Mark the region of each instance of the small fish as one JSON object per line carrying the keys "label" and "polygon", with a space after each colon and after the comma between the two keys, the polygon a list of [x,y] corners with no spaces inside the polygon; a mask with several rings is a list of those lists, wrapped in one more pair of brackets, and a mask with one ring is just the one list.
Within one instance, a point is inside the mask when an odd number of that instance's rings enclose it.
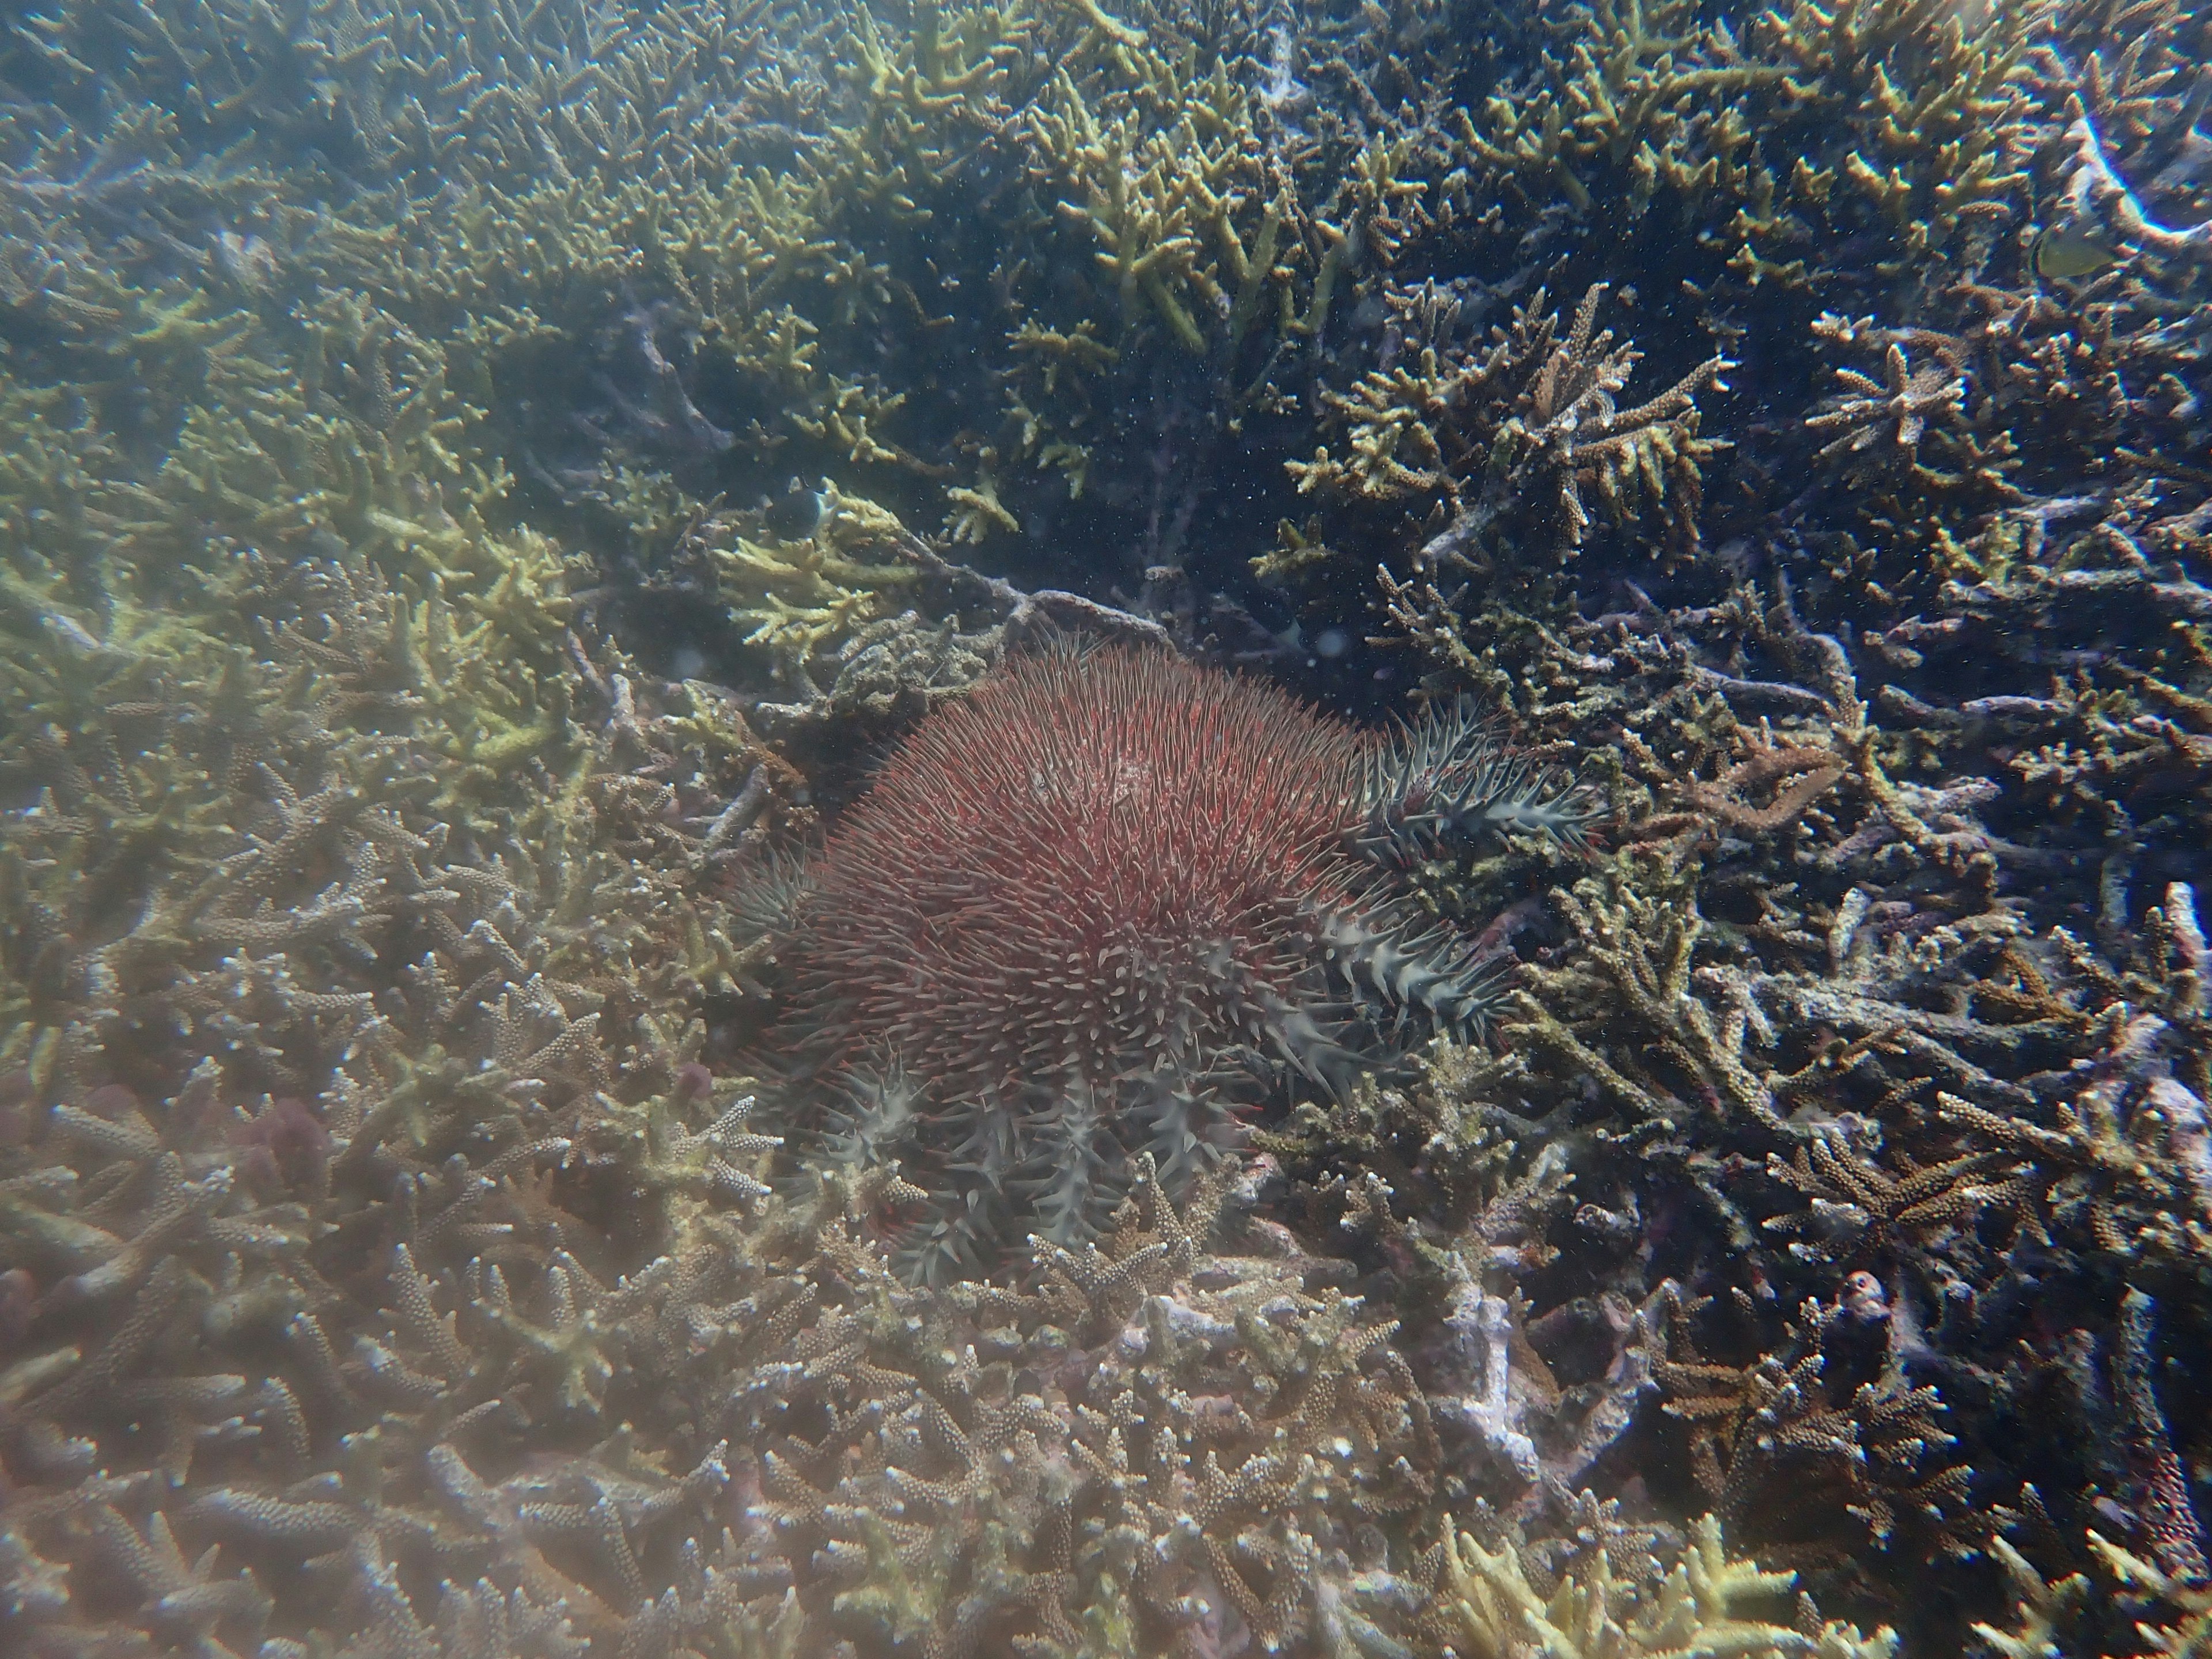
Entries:
{"label": "small fish", "polygon": [[257,235],[223,229],[216,234],[211,245],[211,257],[216,267],[239,286],[254,293],[268,289],[281,274],[281,264],[274,247]]}
{"label": "small fish", "polygon": [[763,525],[781,540],[801,540],[811,536],[822,520],[827,503],[822,492],[805,489],[797,477],[791,478],[784,495],[769,504],[763,512]]}
{"label": "small fish", "polygon": [[2037,236],[2033,246],[2032,258],[2036,276],[2046,282],[2083,283],[2117,264],[2120,256],[2100,230],[2075,222],[2048,227]]}
{"label": "small fish", "polygon": [[42,614],[42,619],[48,629],[64,642],[78,652],[87,654],[106,653],[110,648],[74,618],[58,611],[46,611]]}

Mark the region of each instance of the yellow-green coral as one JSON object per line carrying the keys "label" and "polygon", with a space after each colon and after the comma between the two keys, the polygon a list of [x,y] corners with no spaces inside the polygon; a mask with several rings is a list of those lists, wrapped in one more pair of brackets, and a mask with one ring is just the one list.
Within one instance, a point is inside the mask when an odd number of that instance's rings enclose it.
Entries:
{"label": "yellow-green coral", "polygon": [[750,535],[735,519],[714,519],[693,529],[688,539],[711,571],[715,589],[749,642],[768,649],[787,683],[802,692],[812,689],[810,663],[817,654],[860,633],[866,624],[884,616],[899,590],[920,579],[921,570],[901,553],[909,534],[891,513],[866,500],[832,489],[826,493],[818,523],[808,536],[787,539],[764,529]]}
{"label": "yellow-green coral", "polygon": [[1460,139],[1474,158],[1534,208],[1556,194],[1583,214],[1602,197],[1637,220],[1663,198],[1673,221],[1726,225],[1712,240],[1735,245],[1729,264],[1747,282],[1802,286],[1820,281],[1820,240],[1862,210],[1895,236],[1896,262],[1952,251],[1965,235],[2016,210],[2027,181],[2007,145],[2027,114],[2018,79],[2031,35],[2045,15],[2037,0],[2002,0],[1985,27],[1969,32],[1951,9],[1917,0],[1848,0],[1827,8],[1807,0],[1755,15],[1737,28],[1682,0],[1602,0],[1575,8],[1568,62],[1530,96],[1492,95],[1478,118],[1461,113]]}
{"label": "yellow-green coral", "polygon": [[1831,1620],[1813,1629],[1758,1619],[1746,1604],[1786,1602],[1797,1575],[1763,1571],[1752,1562],[1727,1554],[1717,1521],[1708,1516],[1696,1522],[1681,1559],[1656,1584],[1616,1577],[1605,1550],[1593,1551],[1588,1565],[1566,1575],[1548,1595],[1538,1594],[1510,1543],[1490,1551],[1471,1534],[1448,1528],[1442,1588],[1446,1611],[1466,1659],[1666,1659],[1669,1656],[1724,1653],[1759,1659],[1804,1655],[1820,1659],[1893,1659],[1899,1639],[1887,1626],[1866,1636],[1852,1625]]}

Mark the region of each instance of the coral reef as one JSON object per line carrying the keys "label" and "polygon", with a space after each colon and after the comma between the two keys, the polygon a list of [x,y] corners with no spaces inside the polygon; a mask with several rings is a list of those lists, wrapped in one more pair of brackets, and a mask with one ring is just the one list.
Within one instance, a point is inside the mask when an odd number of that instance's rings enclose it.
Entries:
{"label": "coral reef", "polygon": [[1455,562],[1480,568],[1494,540],[1519,555],[1545,544],[1554,556],[1570,555],[1583,544],[1594,520],[1586,490],[1609,521],[1632,519],[1642,504],[1668,504],[1675,533],[1694,538],[1700,461],[1713,447],[1698,438],[1697,393],[1723,387],[1724,359],[1714,356],[1657,394],[1624,410],[1615,401],[1643,354],[1595,325],[1606,284],[1590,286],[1562,338],[1558,313],[1542,312],[1543,292],[1479,345],[1457,339],[1461,301],[1434,284],[1386,295],[1397,325],[1382,360],[1346,397],[1328,394],[1334,416],[1346,428],[1347,459],[1318,449],[1312,462],[1291,464],[1302,493],[1322,489],[1379,501],[1401,501],[1417,522],[1443,515],[1445,526],[1425,542],[1416,561],[1424,568]]}
{"label": "coral reef", "polygon": [[1590,0],[1505,9],[1485,0],[32,0],[0,38],[0,1638],[9,1655],[406,1659],[901,1655],[2185,1654],[2205,1650],[2212,1237],[2212,30],[2181,0]]}
{"label": "coral reef", "polygon": [[1813,1630],[1742,1617],[1739,1602],[1778,1599],[1792,1587],[1794,1575],[1767,1572],[1727,1555],[1717,1523],[1708,1517],[1699,1522],[1692,1543],[1672,1573],[1656,1587],[1614,1580],[1605,1549],[1594,1550],[1587,1575],[1569,1576],[1547,1596],[1538,1594],[1512,1550],[1486,1551],[1475,1537],[1462,1532],[1450,1541],[1446,1558],[1451,1607],[1474,1652],[1490,1654],[1540,1652],[1564,1656],[1645,1655],[1722,1650],[1758,1655],[1814,1654],[1823,1659],[1887,1659],[1899,1650],[1894,1633],[1885,1629],[1868,1638],[1850,1626],[1831,1622]]}

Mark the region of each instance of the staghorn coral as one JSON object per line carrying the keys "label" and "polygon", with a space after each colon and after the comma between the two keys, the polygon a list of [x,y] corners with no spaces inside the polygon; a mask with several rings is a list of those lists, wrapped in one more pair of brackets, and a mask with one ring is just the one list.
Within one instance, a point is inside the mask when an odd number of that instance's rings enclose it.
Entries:
{"label": "staghorn coral", "polygon": [[[1742,995],[1730,996],[1719,1012],[1692,987],[1692,963],[1703,927],[1693,906],[1686,910],[1627,892],[1608,904],[1592,881],[1583,893],[1554,896],[1611,993],[1601,1000],[1638,1020],[1665,1059],[1681,1072],[1710,1107],[1738,1112],[1776,1133],[1788,1133],[1775,1105],[1772,1085],[1747,1062],[1745,1050],[1765,1021],[1756,1004]],[[1622,1075],[1562,1024],[1538,1011],[1528,1028],[1529,1036],[1565,1050],[1642,1111],[1662,1119],[1686,1106],[1675,1093]],[[1537,993],[1557,994],[1565,988],[1556,979],[1537,978]]]}
{"label": "staghorn coral", "polygon": [[2070,1651],[2189,1656],[2202,1651],[2212,1629],[2202,1586],[2169,1574],[2091,1530],[2085,1540],[2099,1570],[2094,1578],[2087,1571],[2046,1577],[2016,1548],[2001,1540],[1995,1545],[2016,1599],[2008,1629],[1979,1623],[1973,1629],[1980,1650],[2002,1659],[2033,1659],[2034,1656]]}
{"label": "staghorn coral", "polygon": [[[2017,209],[2025,180],[2014,149],[2033,112],[2017,76],[2044,14],[2037,6],[2000,6],[1983,30],[1958,29],[1936,9],[1900,3],[1826,8],[1808,3],[1723,20],[1678,3],[1575,6],[1542,56],[1543,78],[1520,94],[1502,91],[1453,117],[1474,167],[1451,193],[1450,211],[1478,234],[1516,234],[1558,198],[1577,216],[1595,216],[1597,204],[1620,203],[1632,234],[1658,240],[1686,223],[1710,228],[1699,256],[1750,285],[1820,286],[1845,273],[1820,258],[1822,242],[1870,233],[1880,240],[1861,263],[1890,273],[1956,257]],[[1503,196],[1516,211],[1502,224],[1478,204]]]}
{"label": "staghorn coral", "polygon": [[1923,1168],[1905,1155],[1893,1171],[1852,1149],[1844,1137],[1823,1134],[1798,1147],[1790,1164],[1770,1153],[1767,1172],[1778,1181],[1807,1196],[1809,1206],[1802,1214],[1770,1218],[1762,1224],[1771,1232],[1792,1237],[1792,1251],[1853,1256],[1921,1248],[1930,1234],[1972,1219],[1984,1206],[2003,1207],[2025,1195],[2016,1169],[2005,1170],[2002,1152],[1973,1152]]}
{"label": "staghorn coral", "polygon": [[1557,1500],[1582,1487],[1620,1447],[1650,1395],[1650,1306],[1637,1307],[1617,1255],[1634,1243],[1639,1200],[1571,1127],[1497,1105],[1531,1083],[1524,1058],[1499,1059],[1439,1037],[1418,1059],[1418,1079],[1400,1087],[1365,1082],[1342,1103],[1302,1102],[1284,1129],[1255,1131],[1254,1144],[1279,1162],[1297,1213],[1346,1238],[1353,1258],[1389,1287],[1397,1308],[1420,1311],[1425,1339],[1413,1356],[1441,1435],[1456,1461],[1442,1494],[1448,1502],[1494,1501],[1541,1537],[1574,1522]]}
{"label": "staghorn coral", "polygon": [[1322,1650],[1352,1628],[1376,1641],[1405,1626],[1419,1587],[1376,1559],[1352,1565],[1344,1528],[1354,1521],[1399,1529],[1432,1480],[1437,1455],[1419,1395],[1378,1324],[1338,1290],[1306,1287],[1328,1263],[1219,1246],[1208,1236],[1236,1231],[1218,1183],[1200,1182],[1179,1210],[1143,1169],[1113,1227],[1079,1255],[1040,1243],[1035,1291],[916,1291],[897,1285],[883,1258],[847,1231],[834,1187],[811,1213],[765,1214],[745,1275],[755,1284],[715,1340],[727,1372],[712,1389],[746,1455],[747,1556],[762,1583],[780,1563],[810,1620],[882,1651],[945,1652],[964,1641],[993,1651],[1078,1651],[1105,1643],[1153,1651],[1194,1651],[1234,1631],[1294,1650]]}
{"label": "staghorn coral", "polygon": [[[25,1304],[1,1437],[23,1563],[51,1562],[58,1593],[14,1601],[9,1617],[31,1651],[172,1641],[298,1643],[326,1620],[371,1651],[618,1645],[628,1586],[575,1579],[544,1559],[557,1517],[516,1518],[557,1492],[480,1493],[471,1425],[541,1434],[596,1412],[623,1341],[598,1237],[562,1206],[616,1155],[619,1109],[671,1088],[704,1041],[702,998],[734,985],[735,951],[683,891],[714,865],[715,841],[666,820],[754,777],[748,817],[712,811],[732,851],[755,818],[780,817],[774,764],[707,687],[640,686],[618,653],[591,650],[542,611],[520,641],[353,561],[289,566],[241,556],[231,569],[264,653],[173,625],[154,653],[122,653],[149,695],[74,715],[65,739],[29,705],[6,734],[11,787],[32,804],[9,817],[10,937],[37,952],[9,955],[10,1094],[29,1114],[11,1127],[4,1236]],[[398,1583],[466,1532],[477,1553],[442,1607]],[[620,1529],[708,1501],[721,1484],[709,1457],[695,1478],[612,1523]],[[156,798],[176,833],[113,845],[103,819]],[[502,752],[507,789],[482,786],[491,720],[532,734]],[[111,639],[143,613],[120,582],[100,627]],[[347,1483],[314,1478],[318,1458],[349,1445]],[[642,1498],[655,1478],[641,1464],[617,1483]],[[117,1597],[86,1587],[113,1571]]]}
{"label": "staghorn coral", "polygon": [[[1662,1304],[1661,1322],[1671,1331],[1651,1367],[1667,1414],[1685,1420],[1698,1484],[1723,1520],[1759,1516],[1763,1552],[1771,1559],[1803,1562],[1850,1560],[1868,1549],[1941,1552],[1961,1559],[1979,1549],[1983,1528],[1966,1503],[1971,1470],[1948,1455],[1956,1441],[1937,1425],[1944,1405],[1936,1387],[1910,1382],[1893,1320],[1878,1285],[1853,1280],[1837,1305],[1804,1304],[1781,1347],[1743,1369],[1711,1364],[1686,1342],[1682,1330],[1692,1312],[1674,1297]],[[1875,1340],[1872,1376],[1860,1382],[1839,1372],[1865,1369],[1869,1331]]]}
{"label": "staghorn coral", "polygon": [[1042,154],[1068,185],[1057,204],[1062,216],[1085,226],[1097,242],[1096,264],[1116,298],[1125,326],[1152,314],[1186,349],[1202,355],[1209,345],[1197,317],[1229,314],[1232,352],[1273,276],[1283,210],[1272,204],[1260,227],[1240,234],[1233,218],[1237,206],[1257,197],[1261,177],[1247,138],[1251,125],[1242,94],[1218,64],[1210,82],[1188,88],[1158,87],[1157,94],[1187,104],[1173,127],[1144,135],[1138,107],[1102,125],[1063,71],[1054,104],[1036,116]]}
{"label": "staghorn coral", "polygon": [[[1829,409],[1808,417],[1808,428],[1828,439],[1819,453],[1821,459],[1841,458],[1887,446],[1891,453],[1913,456],[1930,424],[1957,415],[1966,392],[1954,358],[1947,362],[1942,340],[1934,341],[1935,361],[1912,365],[1904,343],[1893,337],[1886,342],[1881,380],[1847,368],[1837,371],[1844,389]],[[1865,328],[1821,329],[1816,325],[1816,332],[1856,339],[1870,332]]]}
{"label": "staghorn coral", "polygon": [[1440,1248],[1433,1266],[1455,1290],[1471,1261],[1510,1268],[1540,1267],[1553,1255],[1546,1237],[1548,1224],[1568,1200],[1572,1182],[1562,1147],[1545,1145],[1543,1128],[1494,1103],[1488,1097],[1510,1085],[1513,1064],[1492,1060],[1483,1051],[1438,1036],[1413,1058],[1419,1082],[1402,1087],[1364,1077],[1343,1101],[1301,1103],[1281,1127],[1255,1131],[1255,1141],[1296,1184],[1310,1183],[1342,1230],[1381,1234],[1390,1242],[1425,1237],[1457,1248],[1460,1260]]}
{"label": "staghorn coral", "polygon": [[[2203,995],[2193,968],[2172,983],[2174,1023],[2150,1009],[2130,1017],[2125,1002],[2102,1001],[2099,1018],[2063,997],[2031,969],[2027,987],[2035,1013],[2065,1020],[2107,1040],[2077,1064],[2081,1087],[2075,1100],[2054,1102],[2050,1126],[1944,1093],[1937,1097],[1937,1115],[1977,1139],[2031,1161],[2021,1190],[2023,1223],[2045,1237],[2053,1225],[2080,1229],[2100,1249],[2128,1255],[2196,1261],[2212,1249],[2212,1166],[2207,1166],[2206,1109],[2197,1090],[2172,1073],[2176,1057],[2194,1074],[2203,1071],[2203,1048],[2194,1036],[2203,1024]],[[2181,962],[2189,961],[2196,933],[2193,892],[2177,883],[2159,914],[2160,931]],[[2063,933],[2053,941],[2082,969],[2088,997],[2098,1000],[2120,990],[2124,982]]]}
{"label": "staghorn coral", "polygon": [[[2019,1549],[2051,1577],[2041,1641],[2118,1656],[2197,1641],[2186,1516],[2204,1456],[2202,940],[2212,682],[2207,592],[2203,17],[2176,3],[1496,8],[1477,4],[390,5],[51,0],[0,51],[0,1645],[40,1652],[476,1653],[1464,1651],[1437,1601],[1442,1512],[1632,1651],[1707,1494],[1651,1375],[1669,1279],[1736,1382],[1808,1362],[1803,1306],[1836,1311],[1776,1421],[1832,1430],[1865,1384],[1897,1408],[1849,1428],[1908,1541],[1914,1473],[2052,1496]],[[1367,1006],[1376,1059],[1406,1048],[1388,988],[1431,965],[1422,930],[1487,924],[1534,968],[1477,1042],[1295,1102],[1209,1241],[1203,1182],[1165,1203],[1139,1174],[1097,1255],[1011,1253],[994,1287],[909,1288],[872,1244],[931,1200],[887,1166],[842,1176],[743,1116],[798,906],[787,851],[854,795],[863,757],[1055,626],[1243,662],[1364,718],[1477,693],[1515,746],[1433,716],[1378,768],[1425,800],[1348,816],[1384,852],[1397,955],[1321,981],[1333,1022]],[[1869,1537],[1868,1491],[1752,1449],[1731,1548],[1829,1547],[1803,1569],[1822,1606],[1937,1652],[2009,1624],[1998,1574]],[[1727,1631],[1803,1652],[1824,1638],[1747,1598]],[[1611,311],[1569,319],[1534,298],[1601,286]],[[1477,377],[1492,326],[1535,347]],[[854,1077],[888,1102],[915,1082],[895,1066]],[[1340,469],[1291,500],[1317,447]]]}
{"label": "staghorn coral", "polygon": [[688,528],[674,555],[677,569],[696,566],[705,591],[725,604],[745,644],[760,647],[771,659],[775,678],[789,688],[785,701],[802,703],[822,694],[812,676],[824,651],[854,639],[885,615],[901,591],[919,578],[901,550],[908,534],[895,516],[866,501],[849,501],[833,490],[823,492],[816,523],[806,535],[786,538],[764,521],[771,515],[708,516]]}
{"label": "staghorn coral", "polygon": [[[1791,604],[1758,600],[1668,611],[1644,601],[1559,629],[1487,610],[1479,635],[1432,588],[1406,585],[1401,617],[1443,672],[1506,704],[1526,742],[1572,737],[1629,822],[1625,848],[1550,914],[1522,921],[1542,940],[1498,1028],[1513,1055],[1477,1071],[1488,1120],[1563,1148],[1590,1218],[1545,1241],[1565,1254],[1512,1272],[1547,1360],[1562,1355],[1542,1309],[1583,1285],[1643,1301],[1656,1281],[1607,1256],[1612,1225],[1655,1229],[1656,1256],[1711,1294],[1738,1357],[1793,1352],[1779,1313],[1812,1296],[1828,1310],[1838,1400],[1897,1366],[1897,1399],[1933,1387],[1957,1445],[1922,1468],[1951,1485],[2045,1478],[2057,1445],[2025,1424],[2119,1423],[2101,1371],[2066,1355],[2118,1352],[2107,1303],[2069,1310],[2070,1348],[2045,1346],[2022,1321],[2052,1281],[2081,1271],[2194,1272],[2184,1182],[2150,1087],[2191,1127],[2198,1042],[2175,1035],[2195,1006],[2194,928],[2174,893],[2101,929],[2106,957],[2054,922],[2124,904],[2129,864],[2069,838],[1993,781],[1937,793],[1898,732],[1954,756],[1996,735],[1905,700],[1898,682],[1949,653],[1965,624],[1907,626],[1844,642],[1809,632]],[[1843,1486],[1795,1477],[1762,1492],[1753,1480],[1740,1522],[1767,1545],[1826,1536],[1832,1553],[1807,1568],[1826,1594],[1866,1579],[1832,1552],[1869,1560]],[[2025,1126],[2051,1130],[2076,1102],[2112,1107],[2107,1161],[2089,1175],[2087,1148],[2037,1158]],[[2130,1514],[2149,1515],[2153,1459],[2115,1456],[2083,1468]],[[1439,1208],[1389,1140],[1347,1132],[1339,1156],[1378,1161],[1422,1215]],[[1876,1570],[1886,1591],[1913,1574],[1895,1564]],[[2097,1235],[2098,1206],[2130,1231]],[[1972,1528],[1951,1527],[1952,1547],[1980,1543]],[[2008,1363],[1991,1344],[2024,1342]],[[1910,1498],[1890,1509],[1918,1525]],[[1906,1425],[1899,1449],[1927,1437]]]}
{"label": "staghorn coral", "polygon": [[[1322,1623],[1393,1624],[1417,1595],[1350,1563],[1338,1516],[1398,1516],[1417,1504],[1436,1460],[1418,1389],[1353,1297],[1302,1286],[1327,1265],[1262,1248],[1248,1259],[1206,1250],[1220,1188],[1203,1184],[1178,1211],[1143,1166],[1121,1221],[1080,1255],[1047,1251],[1035,1294],[980,1293],[964,1305],[903,1288],[846,1221],[878,1200],[830,1182],[810,1208],[781,1207],[747,1171],[771,1150],[693,1066],[599,1073],[590,1018],[568,1019],[511,957],[531,942],[499,908],[425,957],[402,1015],[294,990],[301,1018],[352,1022],[323,1097],[226,1109],[223,1067],[207,1060],[154,1113],[112,1083],[56,1106],[12,1145],[5,1204],[9,1255],[35,1289],[21,1356],[4,1370],[9,1624],[37,1652],[175,1636],[235,1644],[350,1629],[358,1651],[618,1651],[646,1643],[740,1640],[805,1652],[834,1630],[927,1652],[980,1623],[1049,1639],[1126,1625],[1167,1643],[1205,1607],[1289,1639]],[[480,1020],[499,1064],[437,1073],[439,1047]],[[994,1513],[1009,1525],[981,1532],[895,1519]],[[510,896],[459,865],[440,872],[453,890]],[[95,1600],[83,1587],[114,1563],[134,1589]],[[723,1498],[734,1485],[757,1495],[734,1532]],[[1010,1548],[1029,1564],[1027,1589],[1000,1570]],[[1054,1377],[1042,1395],[1011,1390],[1020,1375]],[[468,951],[489,970],[463,992]]]}
{"label": "staghorn coral", "polygon": [[[1054,587],[1030,592],[951,561],[874,502],[847,499],[832,486],[819,491],[796,490],[763,510],[703,516],[679,541],[670,570],[648,580],[647,592],[686,604],[702,599],[724,606],[733,623],[749,630],[741,643],[763,648],[774,692],[750,702],[749,719],[795,745],[857,721],[895,726],[970,690],[1011,649],[1064,632],[1163,644],[1169,631],[1152,618]],[[805,529],[784,510],[796,499]],[[896,612],[890,605],[906,599],[920,603]]]}
{"label": "staghorn coral", "polygon": [[1510,330],[1493,328],[1486,343],[1461,344],[1455,333],[1458,307],[1431,291],[1395,296],[1401,314],[1420,317],[1418,356],[1367,375],[1347,398],[1330,394],[1330,408],[1346,429],[1349,454],[1339,459],[1324,448],[1291,468],[1302,494],[1320,490],[1384,501],[1405,501],[1415,521],[1432,508],[1449,520],[1424,544],[1417,562],[1425,568],[1484,559],[1496,543],[1534,542],[1559,557],[1582,546],[1594,520],[1584,491],[1592,491],[1607,520],[1630,520],[1644,506],[1668,507],[1677,534],[1687,533],[1694,518],[1698,463],[1712,448],[1698,439],[1697,393],[1722,386],[1725,359],[1713,356],[1656,396],[1624,410],[1614,401],[1643,354],[1595,326],[1605,283],[1586,291],[1564,337],[1558,314],[1543,311],[1543,293],[1515,311]]}
{"label": "staghorn coral", "polygon": [[1781,1624],[1745,1616],[1760,1601],[1781,1599],[1796,1583],[1796,1574],[1768,1571],[1726,1553],[1720,1522],[1709,1516],[1699,1521],[1680,1560],[1656,1583],[1613,1576],[1606,1551],[1595,1551],[1589,1570],[1564,1577],[1547,1596],[1532,1584],[1517,1552],[1509,1546],[1491,1551],[1471,1534],[1448,1532],[1444,1563],[1451,1634],[1478,1654],[1501,1656],[1541,1653],[1575,1656],[1656,1655],[1721,1650],[1757,1656],[1816,1655],[1821,1659],[1887,1659],[1899,1650],[1895,1632],[1884,1626],[1869,1637],[1841,1622]]}

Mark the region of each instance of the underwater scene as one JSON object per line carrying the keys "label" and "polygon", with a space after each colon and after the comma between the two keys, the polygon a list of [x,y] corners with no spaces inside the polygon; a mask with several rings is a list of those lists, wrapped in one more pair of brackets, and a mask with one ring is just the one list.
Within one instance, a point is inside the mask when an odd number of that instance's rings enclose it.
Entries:
{"label": "underwater scene", "polygon": [[0,1659],[2212,1659],[2212,6],[2176,0],[15,0],[0,16]]}

